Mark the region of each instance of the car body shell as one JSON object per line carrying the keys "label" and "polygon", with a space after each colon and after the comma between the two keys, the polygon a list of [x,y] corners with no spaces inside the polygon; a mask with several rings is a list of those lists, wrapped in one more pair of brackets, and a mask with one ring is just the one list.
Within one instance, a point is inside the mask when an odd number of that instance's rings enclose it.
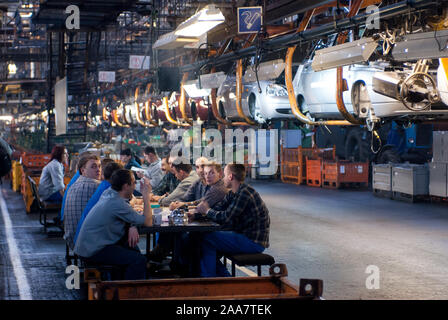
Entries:
{"label": "car body shell", "polygon": [[[243,113],[248,117],[260,123],[262,123],[268,120],[294,118],[291,111],[289,100],[287,95],[279,96],[271,96],[266,93],[267,87],[272,84],[276,84],[274,80],[264,80],[258,82],[244,83],[241,102]],[[228,76],[225,81],[218,90],[217,95],[217,104],[223,106],[225,113],[220,115],[225,116],[230,120],[241,120],[236,107],[236,80],[235,76]],[[286,89],[284,85],[281,86]]]}
{"label": "car body shell", "polygon": [[[314,119],[344,119],[339,112],[336,102],[336,68],[326,70],[317,72],[313,71],[309,62],[303,66],[303,72],[300,67],[293,80],[293,85],[299,108],[304,112],[308,112]],[[373,90],[373,76],[378,72],[384,72],[384,68],[378,64],[373,63],[369,65],[359,65],[357,64],[343,67],[343,78],[346,79],[348,90],[342,93],[347,111],[358,116],[357,110],[353,108],[352,99],[353,89],[362,82],[366,87],[369,98],[376,117],[383,118],[401,118],[406,116],[431,118],[434,117],[447,117],[448,109],[442,110],[430,108],[426,110],[416,112],[409,109],[400,101],[378,93]]]}

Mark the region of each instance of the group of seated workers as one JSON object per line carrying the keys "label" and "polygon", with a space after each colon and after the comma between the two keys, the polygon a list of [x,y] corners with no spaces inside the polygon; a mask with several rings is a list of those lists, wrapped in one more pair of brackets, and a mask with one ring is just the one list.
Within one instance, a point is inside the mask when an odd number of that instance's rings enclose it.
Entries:
{"label": "group of seated workers", "polygon": [[[245,166],[240,164],[228,164],[223,171],[220,165],[202,157],[196,160],[194,171],[188,159],[181,157],[169,157],[159,160],[154,148],[146,147],[145,158],[151,168],[139,176],[140,191],[143,199],[143,215],[137,213],[129,204],[136,186],[136,177],[131,171],[112,161],[103,165],[97,156],[90,153],[81,154],[77,167],[79,175],[66,191],[62,215],[65,228],[65,238],[70,248],[84,260],[95,264],[116,265],[124,268],[126,280],[145,279],[147,262],[137,246],[139,239],[138,226],[152,226],[151,201],[157,201],[171,210],[181,207],[191,207],[188,214],[205,217],[222,225],[222,231],[213,232],[204,234],[200,243],[200,260],[195,261],[200,267],[200,275],[204,277],[229,276],[227,269],[219,262],[217,254],[230,253],[259,253],[269,246],[269,232],[270,220],[268,210],[260,196],[252,187],[245,183]],[[166,255],[172,249],[174,234],[161,233],[157,245],[150,254],[150,260]],[[180,263],[192,263],[181,251],[181,258],[173,257]],[[180,237],[186,244],[190,243],[188,233]],[[159,179],[159,184],[154,183],[152,179]],[[156,173],[158,167],[163,175]]]}

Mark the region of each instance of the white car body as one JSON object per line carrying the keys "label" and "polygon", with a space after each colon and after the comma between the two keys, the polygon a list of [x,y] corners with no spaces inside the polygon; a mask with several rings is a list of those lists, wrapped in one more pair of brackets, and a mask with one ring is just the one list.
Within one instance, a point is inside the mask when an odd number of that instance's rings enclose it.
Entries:
{"label": "white car body", "polygon": [[[298,103],[298,107],[304,112],[308,111],[313,118],[318,119],[343,119],[342,115],[339,113],[336,102],[336,68],[316,72],[312,70],[310,62],[303,66],[303,70],[299,68],[293,80],[294,89]],[[369,65],[352,65],[343,67],[343,78],[347,80],[348,90],[343,93],[344,102],[348,112],[353,114],[357,112],[353,110],[352,97],[355,87],[362,83],[366,86],[368,95],[376,117],[383,118],[392,118],[408,116],[441,117],[439,116],[448,117],[448,109],[442,110],[433,110],[431,107],[423,111],[411,111],[400,101],[378,93],[373,91],[372,80],[376,72],[384,72],[384,67],[376,63],[372,63]],[[367,117],[367,112],[359,112],[358,116],[361,118]]]}
{"label": "white car body", "polygon": [[[293,118],[285,85],[275,84],[274,80],[259,81],[261,92],[260,94],[257,82],[243,83],[242,104],[242,108],[245,115],[250,118],[260,123],[264,123],[267,120]],[[217,104],[224,107],[225,115],[229,120],[240,120],[236,107],[236,80],[235,76],[228,76],[217,92]],[[271,94],[275,92],[278,94]]]}

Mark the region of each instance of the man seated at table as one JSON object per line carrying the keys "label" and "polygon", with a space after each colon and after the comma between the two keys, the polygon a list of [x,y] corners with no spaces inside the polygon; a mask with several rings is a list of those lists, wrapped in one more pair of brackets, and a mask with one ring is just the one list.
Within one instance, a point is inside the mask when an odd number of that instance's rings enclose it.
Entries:
{"label": "man seated at table", "polygon": [[193,169],[192,171],[192,166],[189,162],[189,160],[183,157],[178,157],[173,160],[172,166],[173,172],[177,178],[180,182],[174,191],[163,197],[158,202],[163,206],[169,206],[172,202],[181,200],[191,185],[199,180],[197,173]]}
{"label": "man seated at table", "polygon": [[94,206],[84,222],[81,228],[75,247],[75,253],[89,262],[97,264],[115,265],[125,267],[125,280],[146,279],[146,260],[145,256],[141,254],[136,242],[126,238],[126,224],[132,224],[138,226],[152,226],[152,213],[150,205],[150,196],[151,186],[147,178],[142,179],[141,185],[144,207],[143,215],[139,215],[127,202],[132,196],[135,186],[135,177],[131,171],[124,169],[120,169],[113,174],[111,178],[111,188],[107,189],[102,195],[98,203]]}
{"label": "man seated at table", "polygon": [[67,242],[68,246],[72,249],[74,248],[74,238],[79,220],[84,209],[87,203],[96,190],[100,183],[101,173],[101,165],[100,158],[94,154],[89,154],[81,158],[78,164],[78,169],[80,173],[80,176],[68,191],[64,209],[64,238]]}
{"label": "man seated at table", "polygon": [[208,164],[208,159],[204,157],[199,157],[195,162],[195,169],[199,179],[190,186],[186,192],[182,197],[181,201],[176,201],[171,203],[169,207],[170,211],[180,207],[186,203],[186,202],[190,202],[201,199],[203,197],[210,187],[208,187],[205,181],[204,171],[204,167],[207,162]]}
{"label": "man seated at table", "polygon": [[162,159],[161,168],[163,173],[165,173],[163,177],[158,186],[154,188],[151,200],[154,201],[159,201],[162,197],[169,193],[173,192],[180,182],[176,177],[173,172],[170,162],[170,158],[169,156]]}
{"label": "man seated at table", "polygon": [[203,201],[207,201],[208,205],[212,207],[224,198],[228,191],[222,180],[222,166],[212,161],[203,162],[207,158],[201,157],[196,162],[196,171],[201,179],[193,184],[182,198],[183,201],[178,201],[171,203],[169,209],[173,210],[182,206],[197,206]]}
{"label": "man seated at table", "polygon": [[162,161],[158,157],[154,147],[150,146],[146,146],[144,150],[144,156],[145,160],[149,163],[148,167],[145,172],[137,172],[137,175],[140,179],[144,176],[148,177],[150,181],[152,188],[156,188],[160,183],[164,175],[161,166]]}
{"label": "man seated at table", "polygon": [[133,167],[141,168],[141,166],[139,162],[137,162],[136,158],[135,158],[131,149],[128,148],[123,150],[120,153],[120,159],[124,164],[124,168],[129,170]]}
{"label": "man seated at table", "polygon": [[[183,157],[179,157],[172,160],[172,165],[175,176],[180,182],[174,191],[166,196],[161,198],[159,202],[162,206],[169,206],[173,202],[180,201],[191,185],[199,180],[197,173],[193,170],[189,160]],[[157,245],[149,254],[151,260],[160,261],[167,255],[173,246],[173,238],[172,234],[165,233],[160,235]]]}
{"label": "man seated at table", "polygon": [[90,152],[86,151],[82,153],[72,161],[71,166],[73,165],[76,170],[75,174],[74,174],[66,188],[63,197],[60,214],[56,219],[55,217],[55,223],[59,224],[63,222],[64,218],[64,212],[65,204],[68,192],[71,187],[78,179],[81,175],[79,171],[78,166],[79,162],[82,157],[87,156],[93,154]]}
{"label": "man seated at table", "polygon": [[214,232],[204,235],[202,243],[201,276],[205,277],[226,276],[230,276],[225,266],[217,260],[217,252],[234,254],[255,253],[262,253],[269,245],[269,234],[270,224],[269,211],[257,191],[253,188],[244,182],[245,178],[245,166],[241,164],[228,164],[224,170],[224,185],[232,190],[224,197],[224,199],[212,208],[204,201],[196,210],[210,219],[222,225],[227,231],[220,231]]}
{"label": "man seated at table", "polygon": [[[203,197],[200,198],[195,201],[184,203],[186,202],[179,203],[177,204],[184,205],[193,206],[198,204],[199,207],[206,205],[212,207],[224,199],[229,190],[224,185],[222,178],[222,169],[221,165],[214,162],[209,162],[204,165],[204,176],[207,189]],[[178,241],[179,245],[179,253],[176,258],[175,262],[179,264],[181,270],[189,270],[186,272],[191,272],[192,262],[197,245],[189,236],[188,234],[182,234],[182,238]]]}
{"label": "man seated at table", "polygon": [[[87,216],[91,210],[96,204],[99,200],[104,191],[108,189],[111,185],[111,177],[114,172],[124,168],[121,164],[117,163],[111,159],[104,159],[102,162],[102,181],[97,188],[95,192],[89,200],[85,207],[83,211],[80,219],[78,223],[76,233],[74,238],[74,242],[76,242],[79,232],[84,221]],[[132,234],[138,233],[137,229],[134,227],[135,230],[132,231]]]}

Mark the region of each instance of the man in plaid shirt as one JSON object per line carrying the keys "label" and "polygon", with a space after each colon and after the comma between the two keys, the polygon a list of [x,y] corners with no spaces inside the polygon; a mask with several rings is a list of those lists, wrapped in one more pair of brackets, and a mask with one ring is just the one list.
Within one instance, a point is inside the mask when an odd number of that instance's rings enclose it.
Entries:
{"label": "man in plaid shirt", "polygon": [[78,223],[81,217],[83,211],[86,205],[96,190],[100,183],[101,173],[101,163],[99,157],[94,154],[90,154],[81,158],[78,164],[78,169],[81,175],[71,187],[68,192],[67,195],[64,208],[64,230],[65,232],[64,237],[72,251],[74,248],[74,239],[76,232]]}
{"label": "man in plaid shirt", "polygon": [[269,232],[270,224],[269,211],[258,193],[250,186],[244,182],[245,176],[245,166],[241,164],[228,164],[224,170],[224,186],[232,189],[222,201],[212,208],[208,206],[207,202],[203,202],[196,210],[214,221],[223,225],[224,229],[230,231],[220,231],[207,234],[203,237],[201,265],[201,276],[207,277],[226,276],[231,276],[226,268],[221,262],[217,263],[216,252],[235,254],[254,253],[259,253],[263,252],[265,248],[269,247]]}

